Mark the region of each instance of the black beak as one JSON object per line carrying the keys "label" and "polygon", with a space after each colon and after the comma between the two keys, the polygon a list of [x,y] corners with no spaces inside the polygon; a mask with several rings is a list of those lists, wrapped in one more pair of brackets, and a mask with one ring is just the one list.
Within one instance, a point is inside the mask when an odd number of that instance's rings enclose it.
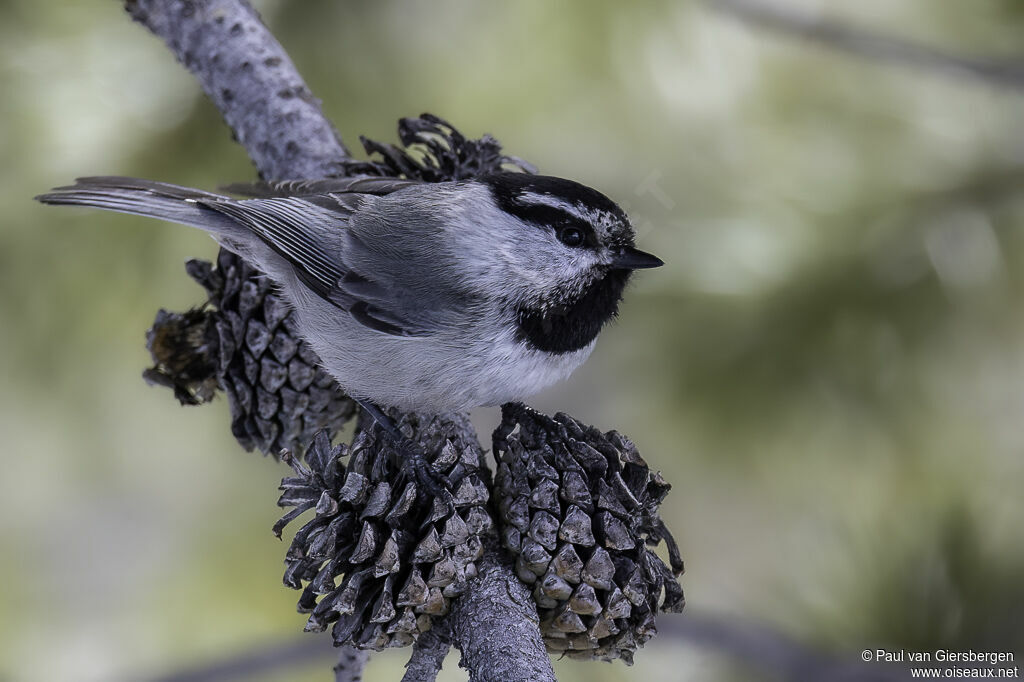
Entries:
{"label": "black beak", "polygon": [[665,264],[663,261],[654,255],[641,251],[632,247],[625,247],[618,252],[612,261],[612,266],[616,268],[633,270],[659,267]]}

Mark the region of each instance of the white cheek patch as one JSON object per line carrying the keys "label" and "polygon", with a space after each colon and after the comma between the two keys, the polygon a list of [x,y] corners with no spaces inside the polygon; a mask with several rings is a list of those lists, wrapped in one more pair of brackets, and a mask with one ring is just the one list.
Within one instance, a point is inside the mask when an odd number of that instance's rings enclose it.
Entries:
{"label": "white cheek patch", "polygon": [[[572,249],[559,242],[553,231],[529,225],[494,205],[486,188],[466,188],[468,200],[464,197],[460,204],[460,210],[453,214],[445,229],[451,241],[450,252],[453,260],[464,273],[462,280],[475,289],[481,289],[498,298],[533,305],[548,304],[567,295],[575,297],[590,281],[589,270],[600,263],[600,257],[590,250]],[[542,199],[552,208],[568,210],[569,202],[538,193],[526,193],[520,196]],[[581,215],[579,210],[573,210],[572,215]],[[471,195],[476,191],[481,192],[479,196]]]}

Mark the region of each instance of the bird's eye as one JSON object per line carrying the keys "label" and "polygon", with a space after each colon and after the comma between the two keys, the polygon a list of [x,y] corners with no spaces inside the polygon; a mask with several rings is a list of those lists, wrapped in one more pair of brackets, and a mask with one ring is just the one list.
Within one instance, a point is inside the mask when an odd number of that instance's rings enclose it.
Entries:
{"label": "bird's eye", "polygon": [[558,234],[558,239],[563,243],[570,247],[577,247],[583,244],[585,240],[585,235],[581,229],[574,227],[567,227],[560,230]]}

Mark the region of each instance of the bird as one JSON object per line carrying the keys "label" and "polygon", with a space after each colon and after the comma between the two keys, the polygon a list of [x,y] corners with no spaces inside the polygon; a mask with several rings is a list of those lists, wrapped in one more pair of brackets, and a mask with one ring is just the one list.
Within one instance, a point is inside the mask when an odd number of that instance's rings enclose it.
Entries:
{"label": "bird", "polygon": [[601,330],[615,317],[626,286],[634,270],[663,266],[662,259],[636,248],[634,228],[625,212],[605,194],[573,180],[521,172],[497,172],[457,181],[433,182],[368,176],[229,185],[223,194],[138,178],[107,176],[84,177],[35,198],[45,204],[83,206],[148,217],[199,228],[266,275],[295,311],[299,334],[319,356],[324,370],[390,434],[414,462],[415,475],[431,489],[439,487],[422,469],[424,460],[383,411],[388,408],[434,414],[520,401],[569,376],[591,353]]}

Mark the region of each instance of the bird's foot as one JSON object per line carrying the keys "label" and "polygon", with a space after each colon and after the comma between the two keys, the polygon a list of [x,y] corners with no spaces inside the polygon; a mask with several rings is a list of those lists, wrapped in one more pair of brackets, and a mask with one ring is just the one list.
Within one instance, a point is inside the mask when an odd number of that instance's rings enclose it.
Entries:
{"label": "bird's foot", "polygon": [[386,414],[372,402],[359,400],[359,403],[372,418],[383,434],[391,443],[394,462],[398,469],[398,477],[395,482],[399,486],[404,484],[407,477],[411,476],[416,482],[419,490],[427,500],[439,498],[443,501],[450,514],[455,512],[454,498],[452,494],[453,482],[435,469],[423,447],[402,433],[393,419]]}
{"label": "bird's foot", "polygon": [[427,499],[440,498],[448,508],[449,512],[454,512],[454,499],[452,493],[453,483],[449,478],[435,469],[422,446],[403,436],[400,440],[395,440],[393,452],[399,471],[399,481],[409,476],[416,482],[419,489]]}

